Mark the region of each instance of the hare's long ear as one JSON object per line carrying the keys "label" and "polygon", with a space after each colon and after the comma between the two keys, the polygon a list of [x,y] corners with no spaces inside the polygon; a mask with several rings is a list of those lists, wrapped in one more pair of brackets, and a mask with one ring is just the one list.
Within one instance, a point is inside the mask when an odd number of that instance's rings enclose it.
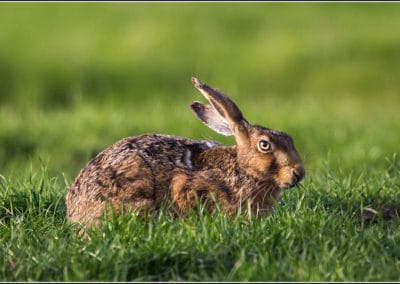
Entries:
{"label": "hare's long ear", "polygon": [[234,135],[229,126],[226,120],[209,104],[204,104],[200,102],[196,101],[190,105],[190,106],[193,111],[208,127],[212,129],[218,133],[226,136],[230,136]]}
{"label": "hare's long ear", "polygon": [[217,132],[226,135],[234,135],[238,144],[240,144],[248,141],[248,136],[247,129],[248,123],[235,103],[220,91],[207,85],[202,83],[198,79],[193,77],[192,81],[194,85],[210,103],[210,105],[197,102],[192,103],[191,108],[204,123]]}

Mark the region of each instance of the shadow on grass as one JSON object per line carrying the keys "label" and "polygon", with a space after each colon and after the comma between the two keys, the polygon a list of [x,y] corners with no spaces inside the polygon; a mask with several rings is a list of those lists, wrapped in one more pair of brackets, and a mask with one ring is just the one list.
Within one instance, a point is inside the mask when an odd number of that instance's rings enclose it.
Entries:
{"label": "shadow on grass", "polygon": [[382,205],[374,204],[374,205],[364,208],[362,212],[362,218],[366,224],[375,224],[381,221],[389,221],[400,217],[400,205]]}

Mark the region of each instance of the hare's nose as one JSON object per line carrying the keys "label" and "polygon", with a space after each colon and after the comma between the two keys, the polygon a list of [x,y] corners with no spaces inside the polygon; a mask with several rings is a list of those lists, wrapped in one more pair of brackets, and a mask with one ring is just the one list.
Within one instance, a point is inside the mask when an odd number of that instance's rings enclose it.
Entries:
{"label": "hare's nose", "polygon": [[298,183],[304,178],[305,174],[305,170],[303,166],[301,165],[297,165],[292,169],[293,179],[293,184],[297,184]]}

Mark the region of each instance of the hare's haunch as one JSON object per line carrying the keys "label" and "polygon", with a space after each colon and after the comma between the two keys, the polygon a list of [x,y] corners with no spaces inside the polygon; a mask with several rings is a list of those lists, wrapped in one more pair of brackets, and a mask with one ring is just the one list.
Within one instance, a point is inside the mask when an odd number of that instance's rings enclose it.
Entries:
{"label": "hare's haunch", "polygon": [[249,124],[235,103],[220,91],[200,82],[197,78],[192,78],[195,87],[202,93],[209,103],[193,102],[190,107],[194,112],[208,127],[221,134],[235,137],[236,145],[226,146],[213,141],[203,140],[197,141],[186,138],[159,134],[150,134],[122,139],[100,153],[82,169],[72,185],[66,197],[67,215],[68,221],[93,224],[102,216],[106,204],[112,205],[115,209],[140,208],[147,212],[159,208],[164,201],[169,200],[181,211],[186,211],[196,206],[196,200],[206,201],[211,199],[218,201],[226,212],[234,214],[243,203],[249,201],[254,212],[258,214],[268,212],[279,198],[281,189],[293,187],[303,179],[305,170],[291,138],[288,134],[261,126]]}

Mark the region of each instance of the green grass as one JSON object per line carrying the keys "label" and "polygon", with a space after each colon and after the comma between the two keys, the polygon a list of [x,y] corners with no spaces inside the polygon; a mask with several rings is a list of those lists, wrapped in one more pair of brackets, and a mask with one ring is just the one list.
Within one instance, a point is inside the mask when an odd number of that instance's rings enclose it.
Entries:
{"label": "green grass", "polygon": [[[90,3],[1,3],[0,12],[0,281],[133,281],[177,280],[185,281],[400,281],[400,218],[376,214],[375,222],[368,222],[363,214],[365,207],[380,211],[381,206],[400,211],[400,159],[399,155],[400,103],[400,52],[400,5],[395,3]],[[81,240],[76,234],[76,228],[66,223],[64,198],[68,188],[79,171],[95,154],[121,138],[149,132],[165,133],[193,138],[208,138],[232,145],[235,140],[212,133],[191,112],[188,106],[191,101],[202,99],[189,80],[193,75],[229,94],[238,104],[249,121],[291,133],[308,173],[301,187],[286,191],[273,214],[260,220],[249,216],[225,217],[222,212],[174,218],[164,213],[140,221],[134,213],[105,222],[103,229],[89,232],[90,241]]]}
{"label": "green grass", "polygon": [[66,184],[50,177],[43,171],[34,176],[24,178],[25,182],[15,185],[3,179],[1,186],[1,246],[0,275],[3,280],[35,280],[46,281],[55,280],[154,281],[183,280],[250,281],[263,280],[352,281],[361,279],[366,281],[393,280],[398,281],[400,265],[399,259],[400,249],[399,218],[388,221],[379,220],[374,224],[365,223],[361,215],[363,208],[379,203],[394,207],[400,201],[399,178],[400,169],[399,160],[394,160],[388,167],[383,178],[378,174],[337,177],[327,175],[305,183],[303,188],[286,193],[274,214],[262,220],[240,215],[235,218],[226,218],[223,213],[191,215],[187,218],[174,218],[163,214],[143,220],[136,218],[134,214],[115,218],[105,223],[101,230],[89,231],[90,241],[82,241],[65,221],[63,200]]}

